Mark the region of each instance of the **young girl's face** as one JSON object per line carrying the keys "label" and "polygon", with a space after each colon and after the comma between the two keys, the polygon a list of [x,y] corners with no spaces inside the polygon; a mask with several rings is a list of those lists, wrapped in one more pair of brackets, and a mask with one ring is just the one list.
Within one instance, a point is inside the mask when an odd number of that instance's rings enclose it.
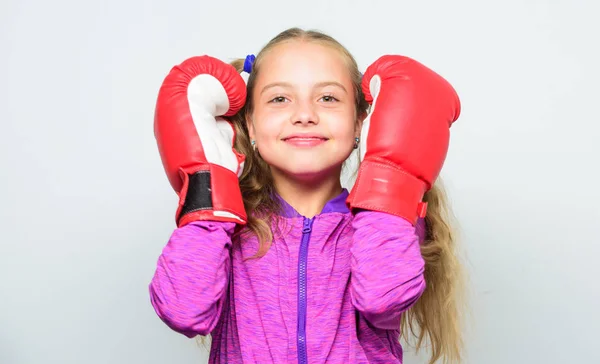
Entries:
{"label": "young girl's face", "polygon": [[254,104],[253,113],[248,116],[248,125],[251,138],[255,140],[257,149],[263,159],[276,171],[297,179],[307,179],[322,178],[331,173],[339,174],[343,163],[350,154],[360,130],[357,120],[355,101],[355,92],[348,66],[340,52],[330,47],[308,42],[293,41],[278,45],[267,53],[262,60],[252,96]]}

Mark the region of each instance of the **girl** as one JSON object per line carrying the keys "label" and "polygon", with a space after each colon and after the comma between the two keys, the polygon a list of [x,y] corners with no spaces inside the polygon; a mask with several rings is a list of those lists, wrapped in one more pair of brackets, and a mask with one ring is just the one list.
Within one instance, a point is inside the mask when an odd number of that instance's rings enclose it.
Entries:
{"label": "girl", "polygon": [[[402,363],[401,335],[415,335],[418,347],[428,340],[431,346],[431,363],[441,358],[459,362],[461,344],[457,295],[461,276],[447,219],[444,195],[435,182],[447,153],[449,128],[459,115],[460,103],[454,90],[443,78],[412,59],[388,55],[374,62],[362,77],[352,56],[341,44],[325,34],[293,28],[283,32],[270,41],[257,56],[233,62],[233,67],[209,56],[194,57],[173,68],[161,87],[156,108],[155,132],[164,168],[180,198],[176,216],[178,226],[159,258],[150,289],[151,302],[158,316],[172,329],[189,337],[212,335],[210,363]],[[360,149],[361,164],[351,193],[341,187],[341,168],[354,149]],[[239,73],[249,72],[247,86]]]}

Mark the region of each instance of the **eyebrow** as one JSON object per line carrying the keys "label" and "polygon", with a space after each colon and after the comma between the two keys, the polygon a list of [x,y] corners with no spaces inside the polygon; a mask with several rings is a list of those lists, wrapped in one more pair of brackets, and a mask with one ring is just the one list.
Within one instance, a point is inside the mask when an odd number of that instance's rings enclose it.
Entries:
{"label": "eyebrow", "polygon": [[[335,81],[323,81],[325,82],[320,82],[315,85],[316,88],[321,88],[327,86],[335,86],[341,88],[344,92],[348,93],[345,87],[340,83]],[[266,91],[271,88],[276,87],[282,87],[289,88],[293,87],[291,83],[285,82],[275,82],[265,86],[261,91],[261,95]]]}

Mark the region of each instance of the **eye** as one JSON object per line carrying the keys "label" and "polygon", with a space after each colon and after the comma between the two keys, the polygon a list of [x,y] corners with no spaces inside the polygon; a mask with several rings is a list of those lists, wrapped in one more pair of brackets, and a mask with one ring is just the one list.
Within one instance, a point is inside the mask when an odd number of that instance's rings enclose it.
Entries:
{"label": "eye", "polygon": [[340,100],[336,99],[333,95],[325,95],[320,99],[326,102],[335,102]]}
{"label": "eye", "polygon": [[277,96],[269,101],[269,103],[281,103],[286,102],[286,98],[283,96]]}

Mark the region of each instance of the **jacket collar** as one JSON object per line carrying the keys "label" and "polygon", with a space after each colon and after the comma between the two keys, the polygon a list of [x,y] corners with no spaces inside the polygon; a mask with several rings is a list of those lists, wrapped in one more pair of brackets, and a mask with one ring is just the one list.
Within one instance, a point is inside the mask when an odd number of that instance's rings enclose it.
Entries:
{"label": "jacket collar", "polygon": [[[349,194],[345,187],[340,194],[327,202],[323,208],[319,215],[333,212],[342,213],[348,213],[350,212],[346,204],[346,200]],[[283,218],[284,217],[290,218],[295,217],[304,217],[299,213],[279,195],[277,196],[281,204]]]}

